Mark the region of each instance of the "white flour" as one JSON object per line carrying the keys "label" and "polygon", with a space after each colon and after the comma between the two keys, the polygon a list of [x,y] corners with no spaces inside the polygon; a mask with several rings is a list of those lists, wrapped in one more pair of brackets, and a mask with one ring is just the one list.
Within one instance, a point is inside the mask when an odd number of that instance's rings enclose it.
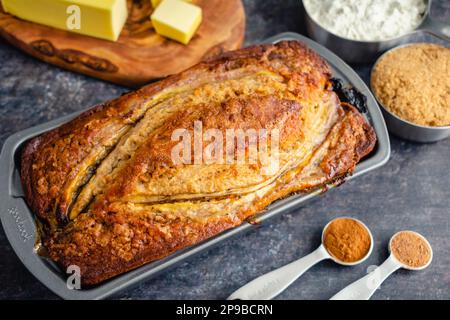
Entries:
{"label": "white flour", "polygon": [[305,7],[310,16],[321,26],[333,33],[348,39],[370,41],[385,40],[402,35],[415,29],[419,24],[426,9],[426,4],[424,0],[304,0]]}

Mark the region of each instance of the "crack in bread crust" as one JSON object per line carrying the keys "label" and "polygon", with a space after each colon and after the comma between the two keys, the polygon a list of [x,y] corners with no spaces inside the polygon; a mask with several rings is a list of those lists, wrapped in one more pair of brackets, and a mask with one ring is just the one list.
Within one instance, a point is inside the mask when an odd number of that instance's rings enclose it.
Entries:
{"label": "crack in bread crust", "polygon": [[[277,44],[256,46],[224,54],[217,58],[203,62],[183,72],[96,107],[68,123],[30,141],[22,153],[21,176],[28,204],[45,224],[42,241],[50,257],[64,268],[73,263],[81,267],[83,284],[94,284],[199,242],[235,226],[252,217],[271,203],[296,192],[303,192],[335,182],[352,173],[357,163],[374,148],[376,137],[372,128],[354,107],[340,103],[330,84],[330,68],[323,59],[302,44],[294,41],[284,41]],[[280,129],[280,168],[270,176],[262,176],[257,165],[173,164],[169,154],[174,144],[170,135],[177,127],[192,129],[194,121],[201,121],[205,128],[231,129],[264,128]]]}

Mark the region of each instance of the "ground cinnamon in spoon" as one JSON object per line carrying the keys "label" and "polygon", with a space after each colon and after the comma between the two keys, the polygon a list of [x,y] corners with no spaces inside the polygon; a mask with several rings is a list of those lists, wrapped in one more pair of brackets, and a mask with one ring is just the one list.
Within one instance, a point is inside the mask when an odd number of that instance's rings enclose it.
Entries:
{"label": "ground cinnamon in spoon", "polygon": [[340,261],[345,262],[355,262],[360,260],[366,256],[370,249],[371,243],[371,238],[368,231],[362,224],[355,220],[350,218],[341,218],[332,221],[325,231],[324,238],[324,246],[331,255]]}
{"label": "ground cinnamon in spoon", "polygon": [[424,266],[430,261],[431,257],[431,249],[429,245],[421,236],[414,232],[410,231],[402,231],[397,234],[391,241],[391,252],[399,262],[403,264],[412,268],[419,268]]}

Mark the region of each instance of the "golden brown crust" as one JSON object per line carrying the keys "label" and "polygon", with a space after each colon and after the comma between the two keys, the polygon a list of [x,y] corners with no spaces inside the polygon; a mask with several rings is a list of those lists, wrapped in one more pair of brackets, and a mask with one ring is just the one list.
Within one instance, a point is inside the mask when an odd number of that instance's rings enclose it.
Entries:
{"label": "golden brown crust", "polygon": [[[337,97],[329,88],[330,70],[325,61],[302,44],[294,41],[285,41],[274,45],[263,45],[227,53],[216,59],[203,62],[179,74],[94,108],[67,124],[34,139],[27,144],[22,155],[21,175],[27,201],[31,208],[48,225],[42,240],[51,258],[64,267],[75,264],[81,267],[83,284],[95,284],[111,277],[168,255],[182,248],[192,245],[242,223],[246,219],[255,215],[269,204],[294,192],[305,191],[339,181],[353,171],[358,161],[373,149],[376,138],[373,130],[356,109],[348,105],[341,106]],[[261,163],[249,165],[210,164],[206,165],[173,164],[170,153],[174,145],[170,135],[177,127],[192,130],[194,121],[201,121],[205,129],[216,128],[221,132],[231,129],[280,129],[280,167],[270,175],[260,175]]]}
{"label": "golden brown crust", "polygon": [[[22,180],[30,207],[41,218],[54,221],[55,215],[58,222],[67,222],[67,212],[69,208],[70,196],[64,195],[65,183],[79,173],[80,162],[103,145],[111,142],[105,140],[116,138],[110,133],[116,130],[127,130],[136,123],[151,106],[154,96],[161,92],[185,86],[191,86],[226,79],[230,79],[264,70],[276,72],[291,81],[294,85],[298,82],[304,85],[295,85],[294,93],[308,98],[312,86],[317,87],[327,80],[330,71],[324,60],[300,43],[293,41],[285,41],[275,45],[262,45],[226,53],[216,59],[201,63],[179,74],[147,86],[106,103],[94,107],[67,124],[33,139],[24,149],[22,165]],[[299,62],[298,57],[304,59],[306,63]],[[38,148],[40,152],[33,152]]]}

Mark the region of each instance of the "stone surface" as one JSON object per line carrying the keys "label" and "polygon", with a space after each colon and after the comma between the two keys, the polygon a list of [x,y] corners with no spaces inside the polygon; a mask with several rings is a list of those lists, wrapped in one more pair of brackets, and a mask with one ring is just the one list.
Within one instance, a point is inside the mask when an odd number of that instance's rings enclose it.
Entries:
{"label": "stone surface", "polygon": [[[210,250],[190,259],[173,269],[143,283],[133,289],[114,295],[115,299],[222,299],[253,278],[309,253],[319,245],[322,227],[331,219],[343,215],[358,217],[371,228],[375,241],[373,253],[367,262],[355,267],[342,267],[330,261],[325,261],[314,267],[277,298],[282,299],[327,299],[344,287],[365,274],[368,267],[379,264],[388,256],[387,245],[389,238],[400,229],[417,230],[428,238],[434,248],[434,261],[428,269],[418,272],[401,270],[392,275],[374,295],[372,299],[450,299],[450,257],[448,250],[450,246],[450,196],[449,179],[450,139],[433,144],[415,144],[391,137],[392,155],[388,165],[347,183],[310,202],[302,208],[281,215],[268,221],[249,232],[224,242]],[[12,133],[47,121],[117,96],[128,89],[62,70],[32,59],[0,40],[0,145]],[[271,1],[245,0],[247,18],[247,44],[255,43],[280,32],[289,31],[305,33],[299,0]],[[21,263],[6,240],[3,230],[0,231],[0,299],[26,299],[58,298],[31,275]],[[437,2],[434,11],[449,20],[447,4],[446,0]],[[357,66],[356,70],[367,82],[371,66]]]}

